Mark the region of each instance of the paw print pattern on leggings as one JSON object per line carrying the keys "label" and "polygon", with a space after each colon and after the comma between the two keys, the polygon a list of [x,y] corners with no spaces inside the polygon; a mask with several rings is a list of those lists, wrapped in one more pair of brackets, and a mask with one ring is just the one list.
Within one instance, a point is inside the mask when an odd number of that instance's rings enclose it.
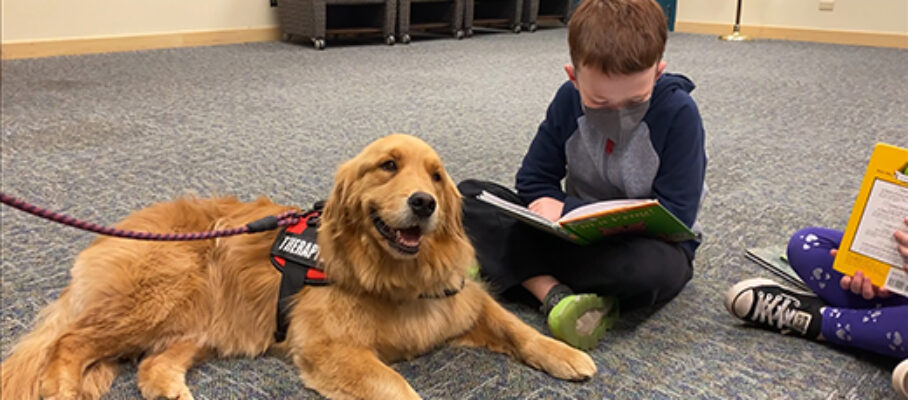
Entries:
{"label": "paw print pattern on leggings", "polygon": [[883,314],[883,310],[868,310],[866,315],[862,318],[862,322],[865,323],[875,323],[877,322],[879,317]]}
{"label": "paw print pattern on leggings", "polygon": [[847,322],[844,326],[840,323],[836,323],[836,336],[841,340],[849,342],[852,341],[851,330],[851,325]]}
{"label": "paw print pattern on leggings", "polygon": [[[832,277],[832,276],[821,267],[817,267],[812,270],[809,278],[813,281],[817,281],[817,284],[820,289],[825,289]],[[803,241],[801,248],[805,251],[809,251],[819,246],[820,242],[819,237],[813,234],[797,236]]]}
{"label": "paw print pattern on leggings", "polygon": [[812,247],[816,247],[820,245],[819,239],[816,235],[812,234],[808,234],[805,236],[804,234],[798,237],[804,241],[804,243],[802,246],[803,250],[807,251],[811,249]]}
{"label": "paw print pattern on leggings", "polygon": [[888,345],[891,350],[896,351],[900,351],[904,352],[906,350],[905,347],[906,344],[900,332],[898,331],[892,331],[886,333],[886,337],[889,343]]}
{"label": "paw print pattern on leggings", "polygon": [[851,331],[851,324],[846,322],[845,325],[838,321],[843,315],[841,311],[837,308],[833,308],[828,311],[827,317],[837,320],[835,324],[835,335],[839,340],[846,341],[850,342],[852,340]]}
{"label": "paw print pattern on leggings", "polygon": [[821,289],[823,289],[827,286],[827,282],[831,279],[831,274],[827,273],[821,268],[815,268],[812,272],[811,276],[811,280],[819,281],[817,286]]}

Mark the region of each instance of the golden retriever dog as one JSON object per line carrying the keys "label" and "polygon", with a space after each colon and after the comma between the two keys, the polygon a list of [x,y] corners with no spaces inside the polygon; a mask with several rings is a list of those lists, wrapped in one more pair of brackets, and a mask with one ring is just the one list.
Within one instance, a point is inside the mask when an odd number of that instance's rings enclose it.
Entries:
{"label": "golden retriever dog", "polygon": [[[145,398],[192,399],[184,374],[194,364],[208,357],[258,356],[273,348],[287,355],[298,368],[303,384],[332,399],[419,399],[418,393],[386,363],[413,358],[441,345],[474,346],[505,353],[561,379],[583,380],[597,372],[589,355],[543,335],[501,307],[477,282],[465,277],[474,260],[474,253],[461,225],[461,197],[434,150],[416,137],[394,134],[371,143],[354,158],[340,166],[317,233],[320,258],[330,285],[305,287],[293,297],[286,340],[275,343],[277,303],[281,274],[270,264],[269,253],[278,231],[191,242],[163,243],[100,237],[79,254],[71,271],[71,283],[41,313],[34,329],[22,338],[2,365],[2,399],[69,399],[98,398],[108,390],[121,359],[141,359],[138,365],[137,384]],[[117,225],[122,229],[157,232],[189,232],[240,226],[257,219],[292,209],[263,198],[245,204],[233,198],[187,198],[139,210]]]}

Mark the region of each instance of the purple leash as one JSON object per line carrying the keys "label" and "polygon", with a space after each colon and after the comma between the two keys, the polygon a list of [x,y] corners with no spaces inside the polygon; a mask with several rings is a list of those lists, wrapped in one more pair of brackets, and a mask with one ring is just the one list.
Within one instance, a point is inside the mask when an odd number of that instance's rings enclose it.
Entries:
{"label": "purple leash", "polygon": [[140,232],[118,229],[99,225],[77,219],[67,215],[57,213],[31,204],[19,199],[0,192],[0,200],[4,204],[39,217],[68,226],[103,235],[129,239],[156,241],[186,241],[199,240],[262,232],[297,223],[300,219],[300,213],[292,210],[260,219],[238,228],[202,232],[184,233],[162,233]]}

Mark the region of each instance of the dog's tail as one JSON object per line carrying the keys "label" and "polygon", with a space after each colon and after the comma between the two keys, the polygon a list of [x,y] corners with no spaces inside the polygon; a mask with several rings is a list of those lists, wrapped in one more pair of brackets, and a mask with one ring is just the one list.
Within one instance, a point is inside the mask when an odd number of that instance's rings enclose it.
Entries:
{"label": "dog's tail", "polygon": [[0,366],[0,399],[18,399],[27,400],[39,398],[39,390],[40,378],[47,364],[54,345],[70,323],[68,290],[64,290],[59,299],[55,301],[42,310],[35,328],[24,336],[14,347],[10,356],[4,360]]}

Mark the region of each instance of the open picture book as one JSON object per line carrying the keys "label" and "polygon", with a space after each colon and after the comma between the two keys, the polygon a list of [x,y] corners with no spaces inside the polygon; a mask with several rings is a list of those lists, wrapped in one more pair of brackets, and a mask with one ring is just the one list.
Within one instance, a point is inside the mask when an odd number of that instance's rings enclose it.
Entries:
{"label": "open picture book", "polygon": [[836,257],[833,268],[849,276],[860,270],[873,284],[904,296],[908,296],[908,275],[902,267],[904,262],[898,251],[898,245],[893,235],[898,230],[907,230],[903,222],[908,213],[908,149],[881,143],[875,146],[870,159]]}
{"label": "open picture book", "polygon": [[640,234],[672,242],[679,242],[695,239],[697,235],[655,199],[628,199],[601,201],[576,208],[563,216],[557,221],[551,221],[521,205],[512,203],[483,190],[477,198],[534,227],[578,244],[588,244],[609,236],[619,234]]}

